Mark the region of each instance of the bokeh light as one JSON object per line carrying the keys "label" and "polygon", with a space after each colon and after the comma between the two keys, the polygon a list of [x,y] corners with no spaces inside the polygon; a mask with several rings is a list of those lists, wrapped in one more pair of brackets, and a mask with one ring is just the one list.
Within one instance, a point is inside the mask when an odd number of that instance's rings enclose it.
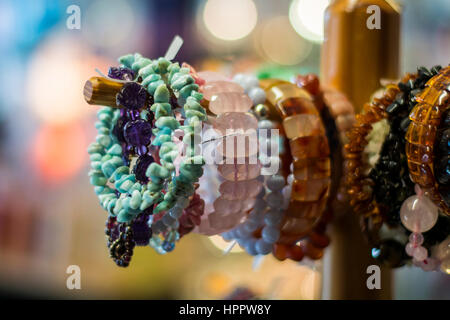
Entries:
{"label": "bokeh light", "polygon": [[255,26],[257,21],[257,10],[253,0],[209,0],[205,5],[203,12],[203,20],[206,27],[211,34],[218,39],[227,40],[237,40],[245,37],[251,33]]}
{"label": "bokeh light", "polygon": [[292,28],[287,17],[285,16],[279,16],[269,20],[263,25],[258,38],[261,51],[266,58],[271,61],[283,65],[296,65],[305,59],[311,51],[312,47],[311,43],[298,36],[298,35]]}
{"label": "bokeh light", "polygon": [[289,9],[289,16],[290,22],[298,34],[307,39],[314,42],[322,42],[324,38],[324,32],[323,28],[324,24],[324,14],[325,10],[329,4],[331,0],[293,0]]}
{"label": "bokeh light", "polygon": [[40,120],[48,123],[57,124],[63,124],[79,119],[94,109],[87,106],[83,98],[82,91],[82,87],[86,80],[93,75],[95,66],[101,70],[105,70],[108,64],[102,59],[97,58],[91,55],[88,49],[81,44],[78,38],[71,37],[66,34],[62,33],[53,35],[37,50],[36,54],[32,57],[26,78],[26,89],[28,105]]}
{"label": "bokeh light", "polygon": [[83,22],[82,32],[84,36],[90,44],[96,47],[107,48],[114,47],[118,45],[122,46],[129,41],[130,35],[134,35],[135,25],[136,21],[133,9],[127,1],[121,0],[116,0],[112,2],[109,0],[94,0],[87,9]]}
{"label": "bokeh light", "polygon": [[32,164],[42,179],[51,183],[64,181],[72,177],[77,174],[87,160],[86,156],[86,151],[88,144],[88,140],[85,131],[78,123],[66,126],[44,126],[40,128],[32,140],[31,149],[31,154]]}

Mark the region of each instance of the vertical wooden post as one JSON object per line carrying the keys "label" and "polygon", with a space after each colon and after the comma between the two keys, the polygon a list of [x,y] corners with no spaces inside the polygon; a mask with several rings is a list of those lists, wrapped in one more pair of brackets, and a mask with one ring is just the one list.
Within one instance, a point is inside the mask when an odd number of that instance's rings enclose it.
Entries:
{"label": "vertical wooden post", "polygon": [[[382,267],[376,260],[371,257],[371,249],[361,234],[357,217],[349,211],[336,218],[331,229],[331,236],[332,242],[324,262],[324,299],[392,299],[392,294],[391,273],[390,269]],[[371,265],[376,265],[380,266],[381,286],[380,290],[376,289],[370,290],[367,286],[367,280],[371,274],[367,274],[367,267]]]}

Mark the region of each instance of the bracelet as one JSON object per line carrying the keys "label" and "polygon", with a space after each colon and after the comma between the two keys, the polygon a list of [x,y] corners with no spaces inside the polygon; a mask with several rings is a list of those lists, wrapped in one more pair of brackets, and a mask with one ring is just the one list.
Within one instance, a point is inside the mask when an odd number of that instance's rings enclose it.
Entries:
{"label": "bracelet", "polygon": [[[206,83],[200,88],[204,95],[203,103],[210,114],[218,116],[211,116],[207,119],[214,129],[215,135],[220,134],[213,145],[215,152],[215,160],[226,161],[217,165],[209,165],[200,182],[200,192],[211,200],[212,205],[208,206],[202,222],[195,232],[212,235],[224,232],[239,224],[248,211],[252,208],[262,184],[256,180],[260,172],[260,165],[250,163],[250,159],[258,149],[253,147],[253,155],[251,145],[257,143],[256,136],[257,121],[253,115],[247,112],[255,102],[245,93],[251,91],[237,83],[230,81],[219,74],[209,72],[201,75]],[[250,139],[248,147],[240,148],[236,145],[240,141],[239,136]],[[247,135],[250,130],[254,130],[254,134]],[[226,150],[231,145],[234,150]],[[215,183],[216,187],[210,185]],[[221,184],[218,179],[222,180]]]}
{"label": "bracelet", "polygon": [[[98,112],[99,120],[96,124],[99,134],[96,141],[88,149],[92,160],[91,180],[103,208],[120,223],[132,222],[141,212],[152,207],[152,213],[161,215],[149,221],[153,234],[149,244],[161,253],[171,251],[177,238],[178,219],[189,202],[188,198],[194,194],[194,184],[202,174],[203,157],[195,155],[194,131],[201,121],[206,119],[206,113],[199,102],[202,98],[188,68],[180,68],[178,63],[173,63],[163,58],[151,60],[136,54],[119,58],[122,66],[118,68],[111,68],[109,74],[111,78],[117,77],[119,82],[112,79],[93,77],[86,83],[84,92],[87,103],[107,105]],[[186,151],[185,159],[179,159],[179,168],[175,166],[179,151],[176,144],[172,140],[181,133]],[[182,113],[185,119],[181,127],[172,108],[178,104],[184,107],[176,113]],[[140,155],[131,174],[129,157],[135,154]],[[164,241],[158,236],[164,234]],[[106,184],[114,184],[114,189]]]}
{"label": "bracelet", "polygon": [[[251,255],[265,255],[271,253],[273,249],[273,245],[277,242],[280,236],[279,226],[282,220],[284,213],[284,199],[282,190],[285,185],[285,179],[280,172],[280,162],[278,154],[283,152],[282,146],[284,142],[282,138],[258,134],[259,140],[259,160],[263,166],[261,170],[269,169],[273,165],[278,164],[279,168],[278,172],[269,176],[260,175],[259,179],[263,183],[263,187],[257,196],[254,206],[243,223],[228,232],[223,233],[222,236],[226,241],[234,240]],[[264,105],[266,96],[264,91],[259,87],[259,83],[255,77],[241,74],[237,74],[234,78],[234,81],[239,82],[246,90],[254,103],[253,112],[258,119],[258,131],[263,130],[275,129],[275,124],[268,119],[268,107]]]}
{"label": "bracelet", "polygon": [[[448,199],[448,193],[443,198],[439,191],[440,187],[434,175],[435,171],[433,160],[435,158],[433,153],[435,142],[436,132],[444,112],[449,109],[450,103],[449,97],[450,91],[450,66],[443,69],[435,76],[427,82],[426,87],[416,98],[418,103],[411,112],[410,117],[411,122],[406,135],[407,145],[406,143],[409,170],[413,181],[418,184],[446,215],[450,216],[450,206],[444,199]],[[448,171],[443,177],[448,176]],[[443,190],[448,192],[448,188]],[[444,167],[448,167],[448,163]]]}
{"label": "bracelet", "polygon": [[[289,258],[298,261],[302,259],[305,254],[311,257],[320,258],[321,252],[307,242],[305,246],[296,245],[297,241],[307,236],[318,222],[324,211],[329,192],[330,182],[330,165],[328,141],[322,121],[310,94],[306,90],[299,88],[291,83],[279,80],[262,80],[262,85],[266,91],[268,100],[275,108],[282,121],[286,136],[289,140],[290,149],[293,159],[292,191],[289,204],[281,224],[281,236],[274,248],[273,253],[277,259],[282,260]],[[316,174],[313,179],[306,178],[304,172],[310,172]],[[311,161],[314,157],[318,161]]]}
{"label": "bracelet", "polygon": [[[432,270],[436,268],[436,261],[427,254],[433,246],[446,238],[450,229],[450,220],[445,217],[438,217],[437,209],[423,194],[411,179],[407,164],[407,158],[403,150],[408,150],[405,134],[410,124],[408,116],[416,104],[415,96],[421,93],[427,81],[439,71],[439,67],[433,67],[430,71],[422,66],[415,75],[406,75],[398,85],[389,85],[381,98],[374,98],[372,103],[364,106],[365,113],[357,116],[357,122],[349,136],[350,141],[346,147],[350,153],[346,160],[346,181],[349,185],[349,192],[352,200],[351,204],[363,218],[363,229],[372,247],[372,256],[390,267],[399,267],[409,260],[408,255],[413,258],[413,263],[421,267],[425,270]],[[374,164],[372,169],[367,173],[363,161],[370,135],[384,137],[380,151],[375,153],[378,159]],[[383,134],[378,131],[369,134],[372,130],[372,125],[379,128],[383,121],[388,121],[388,132]],[[421,208],[421,214],[414,213],[417,208]],[[420,228],[416,226],[416,221],[422,221]],[[421,232],[430,230],[422,236]],[[409,243],[406,244],[410,230]]]}

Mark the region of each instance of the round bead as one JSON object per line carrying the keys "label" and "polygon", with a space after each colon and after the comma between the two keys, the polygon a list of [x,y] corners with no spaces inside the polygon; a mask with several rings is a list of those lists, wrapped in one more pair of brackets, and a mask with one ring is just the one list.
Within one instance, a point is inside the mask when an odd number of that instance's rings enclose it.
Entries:
{"label": "round bead", "polygon": [[273,175],[268,178],[266,183],[268,188],[273,191],[277,191],[283,189],[283,188],[285,185],[285,180],[283,176],[279,175]]}
{"label": "round bead", "polygon": [[220,93],[212,97],[209,106],[209,110],[213,113],[217,115],[228,112],[246,112],[250,109],[252,105],[252,101],[246,94],[235,92],[228,92],[224,93]]}
{"label": "round bead", "polygon": [[232,81],[237,82],[235,83],[241,84],[243,83],[245,78],[246,78],[246,75],[245,75],[241,73],[237,73],[237,75],[236,73],[232,79]]}
{"label": "round bead", "polygon": [[146,172],[151,163],[155,161],[153,157],[147,154],[139,156],[132,172],[135,174],[136,180],[144,184],[148,182],[149,178],[146,176]]}
{"label": "round bead", "polygon": [[274,227],[278,226],[281,222],[283,218],[283,212],[281,211],[276,211],[275,210],[267,212],[264,218],[264,223],[269,226],[274,226]]}
{"label": "round bead", "polygon": [[128,109],[133,110],[138,110],[144,107],[147,97],[147,92],[145,88],[139,84],[135,82],[129,82],[124,84],[122,88],[116,97],[116,102],[117,106],[122,106]]}
{"label": "round bead", "polygon": [[262,104],[257,104],[254,109],[254,113],[255,113],[257,117],[262,118],[266,117],[268,115],[269,111],[268,107],[266,105]]}
{"label": "round bead", "polygon": [[255,76],[251,75],[245,75],[241,83],[240,83],[243,87],[246,93],[249,93],[250,90],[255,87],[259,87],[259,81]]}
{"label": "round bead", "polygon": [[258,253],[256,249],[256,241],[255,241],[252,239],[248,239],[244,244],[244,248],[247,252],[248,254],[253,255],[257,255]]}
{"label": "round bead", "polygon": [[264,90],[263,89],[258,87],[253,87],[255,88],[251,88],[248,94],[248,95],[253,102],[254,105],[256,105],[264,103],[266,99],[266,95]]}
{"label": "round bead", "polygon": [[262,239],[267,242],[270,243],[274,243],[279,239],[280,235],[280,230],[274,227],[273,228],[268,226],[266,226],[262,231]]}
{"label": "round bead", "polygon": [[150,123],[144,120],[140,119],[139,120],[131,121],[126,124],[124,128],[124,136],[126,141],[131,145],[138,147],[145,146],[149,144],[151,139],[152,133],[152,127]]}
{"label": "round bead", "polygon": [[280,208],[283,204],[284,198],[282,194],[278,192],[273,192],[269,194],[268,194],[266,198],[266,201],[268,205],[272,208]]}
{"label": "round bead", "polygon": [[436,223],[438,216],[438,208],[425,196],[411,196],[404,201],[400,210],[400,214],[401,220],[404,226],[409,230],[413,232],[421,233],[430,230]]}
{"label": "round bead", "polygon": [[232,134],[237,131],[250,134],[254,134],[256,137],[256,130],[258,127],[258,123],[256,118],[251,113],[245,112],[229,112],[227,113],[223,113],[217,116],[216,120],[214,122],[213,127],[223,135],[228,134]]}
{"label": "round bead", "polygon": [[209,82],[203,86],[202,92],[204,96],[204,100],[205,99],[209,101],[213,96],[218,94],[220,93],[231,92],[244,93],[244,88],[238,84],[234,82],[226,81],[215,81],[213,82]]}
{"label": "round bead", "polygon": [[265,255],[271,253],[272,251],[273,244],[267,242],[262,239],[258,239],[255,246],[257,253]]}
{"label": "round bead", "polygon": [[413,252],[413,258],[418,261],[422,261],[426,259],[428,255],[426,248],[422,247],[424,246],[420,246],[416,248],[415,248]]}
{"label": "round bead", "polygon": [[409,237],[409,241],[413,244],[417,246],[422,245],[424,241],[424,238],[422,234],[420,233],[413,233],[415,232],[411,233]]}

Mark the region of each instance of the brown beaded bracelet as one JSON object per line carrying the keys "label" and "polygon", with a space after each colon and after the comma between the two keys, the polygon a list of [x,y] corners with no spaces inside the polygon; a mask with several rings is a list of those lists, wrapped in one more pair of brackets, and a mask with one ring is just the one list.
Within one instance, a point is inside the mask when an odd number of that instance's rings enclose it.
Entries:
{"label": "brown beaded bracelet", "polygon": [[446,215],[450,216],[450,207],[444,200],[439,192],[437,183],[434,173],[434,148],[436,137],[436,133],[445,110],[450,109],[450,66],[444,68],[435,76],[428,81],[425,88],[416,98],[417,104],[411,112],[409,117],[412,121],[409,126],[406,135],[406,152],[408,160],[408,166],[411,178],[415,183],[419,184],[423,190],[439,207]]}
{"label": "brown beaded bracelet", "polygon": [[[388,118],[387,108],[395,99],[400,90],[397,84],[388,84],[381,98],[374,98],[372,102],[364,104],[363,113],[356,115],[356,122],[347,134],[349,141],[345,146],[345,179],[344,181],[347,186],[347,191],[350,198],[350,204],[356,214],[361,217],[361,224],[362,230],[368,238],[369,242],[374,243],[378,242],[379,238],[378,232],[382,225],[384,219],[382,210],[374,198],[372,186],[374,182],[365,174],[364,150],[368,142],[367,137],[372,130],[372,125],[384,119]],[[406,74],[400,82],[405,82],[415,79],[418,75]]]}

